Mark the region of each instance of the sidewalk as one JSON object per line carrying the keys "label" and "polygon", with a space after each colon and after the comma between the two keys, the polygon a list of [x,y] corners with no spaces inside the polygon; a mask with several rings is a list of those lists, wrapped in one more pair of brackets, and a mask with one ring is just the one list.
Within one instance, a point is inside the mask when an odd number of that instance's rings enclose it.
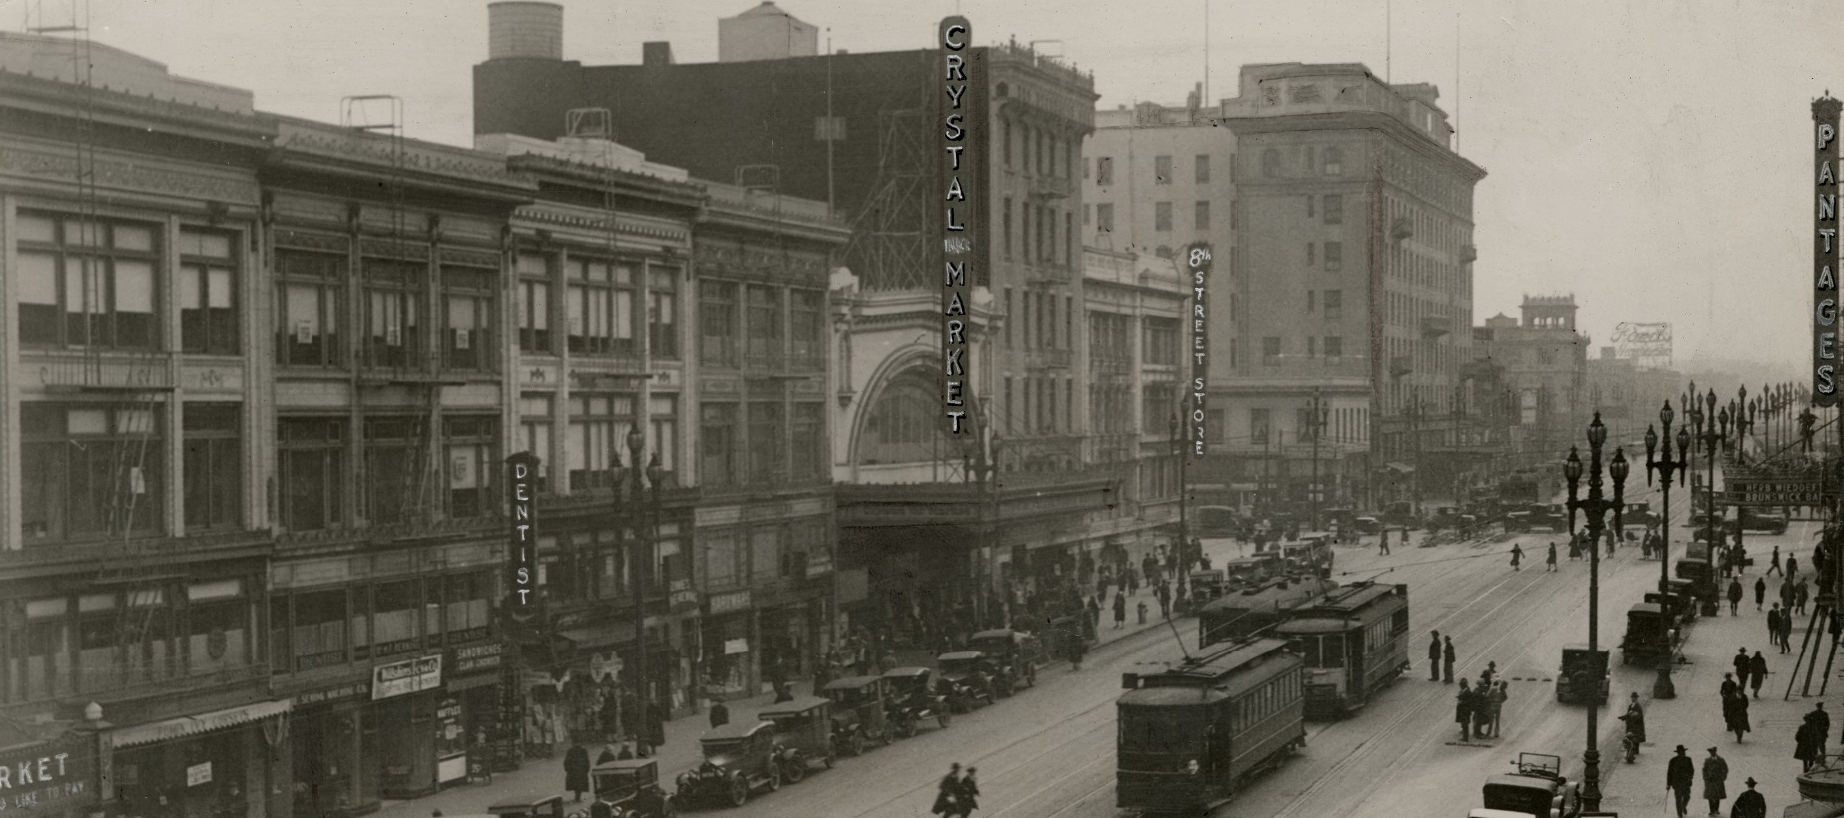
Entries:
{"label": "sidewalk", "polygon": [[[1768,644],[1764,612],[1753,611],[1751,595],[1738,617],[1728,615],[1726,601],[1717,617],[1701,617],[1691,626],[1684,659],[1672,673],[1677,699],[1645,703],[1648,740],[1633,765],[1623,762],[1616,733],[1612,753],[1603,741],[1602,770],[1603,810],[1649,816],[1674,814],[1671,795],[1665,788],[1665,768],[1678,743],[1685,746],[1699,773],[1686,814],[1699,817],[1708,813],[1708,803],[1702,799],[1701,767],[1712,745],[1728,763],[1727,797],[1720,807],[1726,816],[1735,795],[1746,790],[1745,780],[1755,778],[1773,816],[1800,800],[1796,780],[1802,765],[1793,756],[1795,731],[1817,702],[1826,701],[1832,722],[1827,751],[1838,752],[1844,682],[1834,677],[1825,688],[1823,649],[1818,670],[1811,674],[1811,696],[1802,696],[1809,656],[1793,680],[1791,696],[1787,697],[1788,685],[1809,619],[1801,618],[1790,639],[1793,652],[1782,655]],[[1770,671],[1757,699],[1750,699],[1749,720],[1752,727],[1741,744],[1724,729],[1719,693],[1724,673],[1733,671],[1731,658],[1743,647],[1764,652]],[[1616,700],[1602,713],[1617,726],[1621,706]],[[1814,643],[1827,650],[1830,641],[1814,635]],[[1642,700],[1649,698],[1649,683],[1640,689]],[[1614,685],[1637,681],[1630,675]],[[1831,670],[1840,676],[1844,661]],[[1776,586],[1770,577],[1770,599]]]}
{"label": "sidewalk", "polygon": [[[519,770],[495,774],[490,784],[457,784],[425,798],[397,801],[387,800],[375,815],[384,818],[423,818],[439,810],[446,816],[484,814],[492,803],[508,798],[530,795],[562,794],[570,810],[569,793],[564,790],[563,749],[550,758],[526,759]],[[709,729],[708,713],[702,712],[665,723],[666,743],[656,751],[662,783],[670,793],[677,775],[696,766],[702,758],[697,739]],[[1145,625],[1137,625],[1131,610],[1126,626],[1114,630],[1111,615],[1104,612],[1103,623],[1098,630],[1098,643],[1089,649],[1089,661],[1098,661],[1102,654],[1129,637],[1155,630],[1165,631],[1166,626],[1157,614],[1157,603],[1144,586],[1138,596],[1129,596],[1129,604],[1145,599],[1152,610]],[[774,702],[772,693],[759,696],[726,701],[732,724],[752,722],[760,710]],[[1039,670],[1039,682],[1069,672],[1068,662],[1055,659]],[[811,691],[811,679],[790,683],[795,696],[808,695]],[[1186,616],[1178,624],[1180,633],[1189,635],[1194,627]],[[927,657],[898,653],[899,665]],[[592,760],[601,753],[602,745],[586,745]],[[1004,699],[995,706],[1004,710]]]}

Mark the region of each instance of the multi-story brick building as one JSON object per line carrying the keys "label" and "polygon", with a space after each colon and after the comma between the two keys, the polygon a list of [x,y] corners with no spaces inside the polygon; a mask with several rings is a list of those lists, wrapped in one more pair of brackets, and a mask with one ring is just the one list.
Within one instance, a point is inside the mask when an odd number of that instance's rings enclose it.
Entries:
{"label": "multi-story brick building", "polygon": [[1475,358],[1502,367],[1502,377],[1516,407],[1516,448],[1520,461],[1549,458],[1566,449],[1588,423],[1592,410],[1587,404],[1586,386],[1588,337],[1575,329],[1576,306],[1573,295],[1561,296],[1525,296],[1521,306],[1521,320],[1500,314],[1486,320],[1475,334]]}
{"label": "multi-story brick building", "polygon": [[[477,133],[510,132],[547,140],[567,133],[571,109],[609,108],[617,140],[698,175],[827,201],[854,226],[841,270],[833,270],[830,345],[837,378],[827,391],[833,478],[839,481],[840,603],[850,622],[909,636],[924,623],[950,622],[955,610],[1003,610],[1005,591],[1072,580],[1101,556],[1151,547],[1151,536],[1096,534],[1088,516],[1120,514],[1117,500],[1149,467],[1176,471],[1163,421],[1152,443],[1130,463],[1097,465],[1079,356],[1087,329],[1082,291],[1080,142],[1092,127],[1093,79],[1063,62],[1012,44],[975,47],[969,183],[977,228],[972,268],[974,391],[982,432],[954,438],[937,427],[940,311],[937,261],[929,246],[944,224],[940,208],[928,207],[941,147],[931,113],[940,94],[939,53],[931,50],[810,56],[815,29],[785,16],[786,35],[747,47],[725,41],[755,24],[719,28],[719,62],[679,65],[667,43],[646,43],[640,65],[587,66],[561,58],[561,35],[512,37],[540,18],[560,28],[561,16],[550,4],[492,4],[497,45],[474,72]],[[981,462],[997,460],[1001,477],[982,481]]]}
{"label": "multi-story brick building", "polygon": [[[0,71],[0,277],[8,282],[0,329],[0,635],[0,740],[59,740],[75,724],[114,770],[97,796],[132,814],[348,815],[468,777],[471,767],[517,764],[526,746],[634,728],[639,645],[646,644],[647,699],[674,713],[695,709],[706,676],[736,689],[814,649],[831,614],[832,503],[825,479],[823,319],[827,260],[847,234],[817,203],[706,184],[605,141],[486,140],[484,152],[406,140],[387,100],[351,99],[340,126],[261,113],[247,92],[167,75],[161,65],[100,45],[9,34],[0,40]],[[502,616],[509,587],[506,457],[524,450],[542,459],[536,498],[538,617],[518,625]],[[698,441],[713,404],[746,419]],[[701,349],[746,341],[746,354],[703,368]],[[738,520],[750,521],[750,550],[735,546]]]}

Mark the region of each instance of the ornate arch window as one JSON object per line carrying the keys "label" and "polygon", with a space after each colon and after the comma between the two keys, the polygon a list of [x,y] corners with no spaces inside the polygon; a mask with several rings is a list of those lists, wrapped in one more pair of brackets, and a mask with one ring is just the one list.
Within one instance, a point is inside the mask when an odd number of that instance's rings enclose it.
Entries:
{"label": "ornate arch window", "polygon": [[939,390],[934,376],[927,370],[911,369],[899,375],[882,390],[870,408],[858,447],[858,461],[862,465],[926,462],[944,456],[954,444],[941,426],[944,422]]}

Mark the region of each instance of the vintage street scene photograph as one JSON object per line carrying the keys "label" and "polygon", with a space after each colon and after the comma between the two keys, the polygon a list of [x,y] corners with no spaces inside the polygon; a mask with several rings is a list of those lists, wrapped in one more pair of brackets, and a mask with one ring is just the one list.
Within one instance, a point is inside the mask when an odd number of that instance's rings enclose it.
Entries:
{"label": "vintage street scene photograph", "polygon": [[1840,362],[1840,183],[1844,181],[1844,5],[1822,0],[1140,0],[0,0],[0,816],[7,818],[992,818],[1844,818],[1844,362]]}

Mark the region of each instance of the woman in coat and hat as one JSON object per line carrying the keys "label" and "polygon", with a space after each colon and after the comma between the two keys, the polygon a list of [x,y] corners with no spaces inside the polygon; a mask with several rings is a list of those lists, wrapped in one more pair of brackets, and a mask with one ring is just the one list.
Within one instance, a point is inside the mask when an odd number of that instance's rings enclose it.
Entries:
{"label": "woman in coat and hat", "polygon": [[959,802],[957,815],[961,818],[968,818],[978,807],[978,798],[980,794],[976,778],[977,768],[969,766],[966,770],[965,774],[959,781]]}
{"label": "woman in coat and hat", "polygon": [[564,764],[566,776],[565,789],[573,793],[574,800],[580,802],[582,794],[589,789],[590,758],[587,750],[580,744],[574,744],[567,752]]}
{"label": "woman in coat and hat", "polygon": [[960,766],[958,761],[950,764],[950,772],[938,783],[938,795],[931,809],[932,814],[942,816],[951,816],[959,813],[959,778]]}

